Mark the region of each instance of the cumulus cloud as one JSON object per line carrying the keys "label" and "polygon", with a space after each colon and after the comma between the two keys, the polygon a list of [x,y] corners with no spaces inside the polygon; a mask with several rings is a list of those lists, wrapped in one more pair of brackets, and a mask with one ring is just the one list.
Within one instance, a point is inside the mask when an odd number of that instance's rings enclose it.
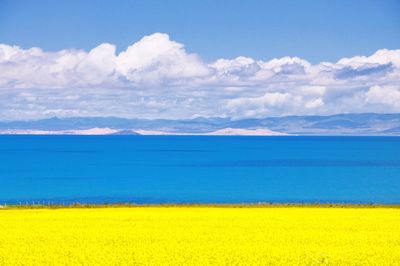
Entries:
{"label": "cumulus cloud", "polygon": [[170,39],[167,34],[157,33],[145,37],[118,53],[114,44],[103,43],[89,51],[69,49],[53,52],[44,51],[38,48],[23,49],[17,46],[0,44],[0,119],[26,119],[53,116],[99,116],[108,115],[128,117],[155,118],[188,118],[200,116],[219,116],[237,118],[314,114],[329,114],[347,112],[400,112],[400,50],[379,50],[371,55],[363,55],[341,59],[336,62],[322,62],[318,64],[312,64],[306,60],[296,57],[287,57],[263,60],[242,56],[231,59],[220,58],[212,62],[204,62],[199,55],[187,52],[183,44]]}
{"label": "cumulus cloud", "polygon": [[125,77],[128,81],[134,84],[171,84],[176,83],[189,82],[194,78],[206,76],[210,71],[197,55],[193,54],[188,54],[185,50],[183,45],[179,43],[170,40],[169,35],[157,33],[146,37],[129,47],[126,51],[121,52],[116,58],[116,73],[121,76]]}
{"label": "cumulus cloud", "polygon": [[388,111],[399,112],[400,110],[400,88],[398,87],[388,86],[384,87],[378,86],[372,86],[365,94],[365,99],[367,104],[377,105],[382,109],[386,109],[386,107]]}

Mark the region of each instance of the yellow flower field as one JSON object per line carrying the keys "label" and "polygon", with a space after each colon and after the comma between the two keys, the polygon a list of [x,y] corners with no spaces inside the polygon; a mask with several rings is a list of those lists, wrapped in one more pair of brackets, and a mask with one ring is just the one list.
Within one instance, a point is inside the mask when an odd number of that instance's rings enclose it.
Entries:
{"label": "yellow flower field", "polygon": [[8,209],[0,210],[0,265],[381,265],[400,265],[400,209],[390,208],[340,208],[300,207],[244,208],[224,207],[135,207],[131,208],[75,208],[53,209]]}

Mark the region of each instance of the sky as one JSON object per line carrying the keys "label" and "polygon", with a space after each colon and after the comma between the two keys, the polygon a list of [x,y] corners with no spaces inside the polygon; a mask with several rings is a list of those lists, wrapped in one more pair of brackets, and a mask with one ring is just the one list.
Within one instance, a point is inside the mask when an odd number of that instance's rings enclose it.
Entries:
{"label": "sky", "polygon": [[400,0],[331,1],[324,0],[282,1],[220,1],[216,0],[188,1],[93,1],[52,1],[0,0],[0,120],[23,120],[59,116],[114,116],[134,118],[166,118],[175,119],[218,116],[236,119],[273,116],[369,112],[388,113],[400,111]]}

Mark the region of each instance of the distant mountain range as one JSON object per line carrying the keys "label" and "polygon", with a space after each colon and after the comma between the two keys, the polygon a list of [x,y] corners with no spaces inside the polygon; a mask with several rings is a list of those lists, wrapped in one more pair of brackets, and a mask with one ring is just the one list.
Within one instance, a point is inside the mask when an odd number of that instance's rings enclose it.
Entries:
{"label": "distant mountain range", "polygon": [[93,135],[116,134],[125,135],[129,134],[160,135],[181,135],[185,134],[194,135],[306,135],[400,135],[400,114],[388,114],[362,113],[360,114],[342,114],[327,116],[298,116],[270,117],[259,119],[250,119],[234,120],[227,118],[200,118],[180,120],[157,119],[153,120],[141,119],[131,119],[112,117],[85,117],[55,118],[27,121],[6,121],[0,122],[0,134],[72,134]]}

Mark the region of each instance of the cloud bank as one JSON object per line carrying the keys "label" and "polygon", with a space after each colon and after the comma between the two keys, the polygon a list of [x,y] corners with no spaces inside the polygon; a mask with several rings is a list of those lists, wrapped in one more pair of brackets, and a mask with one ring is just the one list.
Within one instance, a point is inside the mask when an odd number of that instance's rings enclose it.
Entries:
{"label": "cloud bank", "polygon": [[213,62],[205,62],[200,56],[186,51],[184,45],[170,39],[167,34],[157,33],[144,37],[121,52],[117,53],[115,44],[103,43],[89,51],[69,49],[51,53],[38,48],[23,49],[17,46],[0,44],[0,119],[5,120],[33,119],[54,116],[116,116],[132,118],[165,118],[178,119],[202,116],[206,117],[257,118],[271,116],[347,113],[352,112],[400,112],[400,50],[381,49],[371,55],[343,58],[336,62],[322,62],[314,64],[297,57],[284,57],[265,61],[242,56],[231,59],[219,59]]}

